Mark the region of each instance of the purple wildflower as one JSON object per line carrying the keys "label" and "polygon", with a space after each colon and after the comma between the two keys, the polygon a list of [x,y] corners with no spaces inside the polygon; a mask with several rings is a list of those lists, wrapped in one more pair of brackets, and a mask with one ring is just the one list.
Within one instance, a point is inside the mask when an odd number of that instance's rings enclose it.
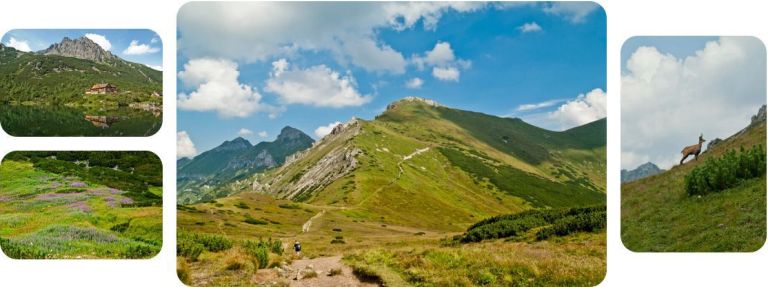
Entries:
{"label": "purple wildflower", "polygon": [[83,201],[78,201],[80,202],[75,202],[69,205],[69,207],[74,209],[79,210],[86,213],[90,212],[91,210],[90,206],[85,202]]}
{"label": "purple wildflower", "polygon": [[87,185],[83,182],[77,181],[73,181],[75,182],[70,183],[70,187],[86,187]]}

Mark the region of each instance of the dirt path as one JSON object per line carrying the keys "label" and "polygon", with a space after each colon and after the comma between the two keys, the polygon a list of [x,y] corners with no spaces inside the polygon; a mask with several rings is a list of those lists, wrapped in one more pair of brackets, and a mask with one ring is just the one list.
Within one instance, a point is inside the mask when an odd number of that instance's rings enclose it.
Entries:
{"label": "dirt path", "polygon": [[[290,266],[293,271],[290,286],[301,287],[308,286],[319,287],[354,286],[377,286],[376,284],[364,283],[357,279],[352,273],[352,269],[341,262],[341,256],[334,256],[332,257],[320,257],[312,259],[294,260]],[[308,270],[313,270],[318,275],[313,278],[304,278],[306,273],[312,273]],[[329,272],[334,269],[342,271],[341,273],[333,276],[329,276]],[[297,279],[297,273],[299,276]]]}
{"label": "dirt path", "polygon": [[383,185],[378,188],[370,195],[358,203],[357,205],[360,206],[364,203],[374,195],[378,193],[382,190],[394,184],[401,178],[405,171],[402,166],[403,163],[422,153],[427,152],[431,147],[426,147],[421,149],[418,149],[410,154],[403,157],[403,159],[397,162],[398,173],[395,178],[394,178],[389,182],[385,185]]}
{"label": "dirt path", "polygon": [[327,210],[323,210],[317,214],[304,223],[302,227],[302,232],[305,233],[309,232],[313,220],[318,218],[323,215],[326,211]]}

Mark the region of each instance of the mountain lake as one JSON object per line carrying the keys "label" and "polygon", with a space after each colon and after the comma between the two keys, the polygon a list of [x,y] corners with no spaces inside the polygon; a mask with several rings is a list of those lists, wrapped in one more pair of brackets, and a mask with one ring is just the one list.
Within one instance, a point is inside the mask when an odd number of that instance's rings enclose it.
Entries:
{"label": "mountain lake", "polygon": [[0,125],[5,132],[13,136],[23,137],[36,136],[91,136],[120,137],[133,136],[138,137],[151,136],[159,130],[162,124],[162,113],[158,111],[150,111],[126,107],[120,107],[108,109],[88,108],[79,108],[56,106],[47,106],[3,105],[0,111]]}

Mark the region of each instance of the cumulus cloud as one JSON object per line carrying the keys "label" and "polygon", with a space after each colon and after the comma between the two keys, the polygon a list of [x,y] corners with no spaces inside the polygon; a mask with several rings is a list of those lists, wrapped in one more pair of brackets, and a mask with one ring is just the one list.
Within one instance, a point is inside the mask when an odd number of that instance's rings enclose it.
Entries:
{"label": "cumulus cloud", "polygon": [[420,89],[422,86],[424,82],[421,78],[417,77],[415,77],[411,79],[407,81],[406,81],[405,85],[407,88],[414,89]]}
{"label": "cumulus cloud", "polygon": [[447,81],[453,81],[458,82],[460,76],[460,72],[457,68],[453,67],[448,67],[444,68],[440,67],[433,67],[432,74],[435,78],[440,80]]}
{"label": "cumulus cloud", "polygon": [[177,158],[187,157],[191,158],[197,155],[197,151],[195,146],[191,139],[186,131],[178,131],[177,134]]}
{"label": "cumulus cloud", "polygon": [[329,134],[333,129],[335,127],[341,124],[341,122],[337,121],[335,122],[334,122],[324,126],[320,126],[314,130],[314,134],[319,138],[321,138]]}
{"label": "cumulus cloud", "polygon": [[24,52],[28,52],[32,51],[31,47],[29,45],[28,41],[18,40],[14,37],[10,37],[6,45],[20,51]]}
{"label": "cumulus cloud", "polygon": [[568,101],[556,110],[550,113],[549,118],[556,120],[560,123],[561,129],[565,129],[585,124],[606,117],[606,93],[601,89],[595,89],[585,94],[581,94],[574,99]]}
{"label": "cumulus cloud", "polygon": [[432,74],[436,79],[446,81],[458,81],[460,77],[460,72],[459,68],[467,69],[471,66],[471,62],[469,61],[457,58],[449,42],[442,42],[438,41],[432,50],[427,51],[422,55],[413,55],[411,61],[420,71],[428,67],[432,67]]}
{"label": "cumulus cloud", "polygon": [[89,39],[98,45],[103,49],[107,51],[111,49],[112,45],[110,41],[103,35],[91,33],[87,33],[86,35],[85,33],[85,37]]}
{"label": "cumulus cloud", "polygon": [[153,47],[148,44],[141,44],[136,40],[132,40],[129,45],[122,53],[126,55],[140,55],[156,53],[160,51],[160,48],[156,47]]}
{"label": "cumulus cloud", "polygon": [[540,26],[535,22],[528,22],[530,23],[525,23],[517,28],[523,33],[536,32],[542,31],[543,30],[541,26]]}
{"label": "cumulus cloud", "polygon": [[273,68],[266,83],[265,91],[277,94],[280,100],[286,104],[301,104],[322,107],[328,107],[337,108],[362,105],[370,101],[372,97],[368,95],[362,95],[357,89],[355,80],[351,73],[344,75],[323,65],[314,66],[304,69],[296,67],[291,68],[287,60],[281,59],[272,63]]}
{"label": "cumulus cloud", "polygon": [[695,143],[702,132],[705,139],[725,138],[745,127],[761,105],[765,104],[766,88],[766,62],[765,49],[759,40],[749,37],[723,37],[706,43],[703,48],[684,58],[664,53],[651,46],[643,46],[636,49],[626,61],[622,77],[622,114],[622,168],[632,169],[647,161],[651,161],[666,169],[679,162],[681,148]]}
{"label": "cumulus cloud", "polygon": [[261,131],[256,134],[261,138],[266,138],[268,137],[268,133],[265,131]]}
{"label": "cumulus cloud", "polygon": [[420,23],[428,30],[434,30],[443,14],[448,11],[469,12],[487,7],[488,3],[474,2],[383,2],[349,3],[314,3],[280,2],[237,3],[193,2],[182,6],[179,15],[179,47],[184,54],[193,57],[218,57],[248,62],[261,61],[290,56],[298,51],[331,51],[342,64],[349,63],[367,70],[395,73],[403,73],[408,63],[400,52],[380,40],[377,30],[384,28],[399,30],[409,29]]}
{"label": "cumulus cloud", "polygon": [[239,73],[237,64],[231,61],[220,59],[201,58],[191,60],[184,65],[184,70],[177,74],[183,87],[194,89],[192,93],[179,93],[177,104],[180,109],[191,111],[216,111],[222,118],[241,117],[246,117],[256,112],[269,112],[272,116],[281,110],[261,102],[262,96],[251,86],[238,82]]}
{"label": "cumulus cloud", "polygon": [[253,134],[253,131],[250,130],[245,128],[241,128],[238,132],[237,135],[241,137],[245,137],[249,136]]}
{"label": "cumulus cloud", "polygon": [[584,2],[579,1],[575,2],[551,2],[543,4],[543,11],[546,13],[560,16],[569,21],[576,24],[585,22],[587,16],[600,7],[597,3],[585,1]]}
{"label": "cumulus cloud", "polygon": [[606,108],[607,108],[606,93],[601,89],[597,88],[590,91],[585,94],[579,94],[575,98],[565,99],[557,99],[531,104],[525,104],[518,106],[513,114],[507,116],[512,116],[517,113],[522,112],[522,113],[549,108],[557,106],[554,110],[538,112],[521,116],[526,121],[537,126],[553,130],[565,130],[592,122],[607,117]]}

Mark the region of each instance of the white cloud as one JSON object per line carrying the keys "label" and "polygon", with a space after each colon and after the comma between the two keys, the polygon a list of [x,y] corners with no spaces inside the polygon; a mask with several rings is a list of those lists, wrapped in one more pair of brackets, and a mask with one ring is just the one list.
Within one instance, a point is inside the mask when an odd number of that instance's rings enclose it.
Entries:
{"label": "white cloud", "polygon": [[538,32],[543,30],[541,26],[540,26],[535,22],[528,22],[530,23],[525,23],[522,25],[517,28],[523,33],[536,32]]}
{"label": "white cloud", "polygon": [[159,41],[159,39],[157,37],[153,37],[150,41],[150,43],[155,44],[153,43],[158,43]]}
{"label": "white cloud", "polygon": [[261,131],[256,134],[261,138],[266,138],[268,137],[268,133],[265,131]]}
{"label": "white cloud", "polygon": [[404,72],[407,62],[401,53],[380,40],[378,29],[389,28],[400,31],[412,28],[420,22],[426,30],[434,30],[443,14],[448,11],[469,12],[487,7],[488,3],[474,2],[392,2],[334,3],[265,2],[241,3],[192,2],[184,5],[179,12],[178,26],[180,37],[178,41],[180,50],[189,57],[218,57],[247,62],[262,61],[289,56],[299,51],[331,51],[342,65],[348,63],[369,70],[399,74]]}
{"label": "white cloud", "polygon": [[253,131],[250,130],[245,128],[241,128],[238,132],[237,135],[241,137],[245,137],[249,136],[253,134]]}
{"label": "white cloud", "polygon": [[6,44],[7,46],[23,52],[28,52],[32,51],[32,50],[29,45],[28,41],[18,40],[14,37],[10,37],[10,38]]}
{"label": "white cloud", "polygon": [[406,81],[405,85],[407,88],[414,89],[420,89],[422,86],[424,82],[421,78],[417,77],[415,77],[411,79],[407,81]]}
{"label": "white cloud", "polygon": [[[556,105],[563,103],[553,110],[529,114],[521,116],[524,120],[534,125],[551,130],[564,130],[583,125],[603,118],[607,116],[606,107],[607,103],[606,94],[603,90],[598,88],[592,90],[585,94],[580,94],[574,98],[570,99],[558,99],[546,101],[538,103],[519,105],[514,112],[524,112],[538,110],[556,106]],[[514,114],[507,116],[514,116]]]}
{"label": "white cloud", "polygon": [[595,89],[585,94],[578,95],[575,99],[569,100],[554,111],[549,114],[549,117],[559,122],[560,126],[563,130],[589,123],[607,116],[606,109],[607,105],[606,94],[602,89]]}
{"label": "white cloud", "polygon": [[314,130],[314,134],[319,138],[321,138],[327,135],[332,131],[334,127],[338,126],[342,122],[337,121],[335,122],[334,122],[324,126],[320,126]]}
{"label": "white cloud", "polygon": [[107,51],[109,51],[110,50],[112,46],[110,41],[103,35],[91,33],[87,33],[86,35],[85,33],[85,37],[89,39],[98,45],[103,49]]}
{"label": "white cloud", "polygon": [[142,55],[147,54],[156,53],[160,51],[160,48],[156,47],[153,47],[148,44],[141,44],[137,41],[136,40],[132,40],[129,45],[122,53],[126,55]]}
{"label": "white cloud", "polygon": [[563,102],[567,100],[565,99],[553,99],[555,100],[550,100],[537,103],[529,104],[523,104],[518,106],[515,111],[518,112],[536,110],[551,107],[555,105]]}
{"label": "white cloud", "polygon": [[434,77],[440,80],[447,81],[454,81],[458,82],[460,76],[460,72],[457,68],[451,67],[444,68],[438,67],[433,67],[432,74]]}
{"label": "white cloud", "polygon": [[260,102],[262,97],[252,86],[238,82],[239,73],[237,64],[228,60],[203,58],[199,59],[193,59],[184,65],[184,70],[177,74],[183,87],[195,89],[190,93],[178,93],[178,107],[183,110],[196,111],[215,111],[223,118],[237,117],[246,117],[256,112],[267,112],[271,115],[278,113],[279,109]]}
{"label": "white cloud", "polygon": [[272,63],[273,69],[266,83],[265,91],[277,94],[282,102],[289,104],[302,104],[323,107],[329,107],[338,108],[350,106],[360,106],[370,101],[372,97],[368,95],[362,95],[357,91],[354,77],[349,73],[342,75],[324,65],[313,66],[305,69],[288,67],[291,65],[284,58]]}
{"label": "white cloud", "polygon": [[745,127],[760,106],[766,102],[766,62],[765,49],[759,40],[749,37],[724,37],[706,43],[702,49],[685,58],[662,53],[654,47],[646,46],[637,48],[626,61],[621,81],[622,97],[621,113],[622,153],[636,155],[622,158],[622,168],[632,169],[646,161],[651,161],[665,169],[680,161],[680,151],[683,147],[697,143],[698,136],[703,133],[705,139],[725,138]]}
{"label": "white cloud", "polygon": [[423,56],[417,55],[413,55],[411,58],[411,62],[416,66],[418,70],[422,70],[428,67],[432,67],[432,75],[439,80],[448,81],[458,81],[460,77],[460,72],[459,68],[467,69],[471,66],[471,62],[467,60],[459,59],[456,56],[450,44],[451,43],[438,41],[432,50],[426,51]]}
{"label": "white cloud", "polygon": [[585,22],[587,16],[600,7],[599,5],[593,2],[584,1],[584,2],[579,1],[575,2],[553,2],[542,4],[544,5],[543,10],[546,13],[560,16],[572,23],[576,24]]}
{"label": "white cloud", "polygon": [[150,68],[158,71],[162,71],[163,70],[161,65],[145,65]]}
{"label": "white cloud", "polygon": [[197,151],[195,146],[191,139],[186,131],[178,131],[177,134],[177,158],[189,157],[191,158],[197,155]]}

